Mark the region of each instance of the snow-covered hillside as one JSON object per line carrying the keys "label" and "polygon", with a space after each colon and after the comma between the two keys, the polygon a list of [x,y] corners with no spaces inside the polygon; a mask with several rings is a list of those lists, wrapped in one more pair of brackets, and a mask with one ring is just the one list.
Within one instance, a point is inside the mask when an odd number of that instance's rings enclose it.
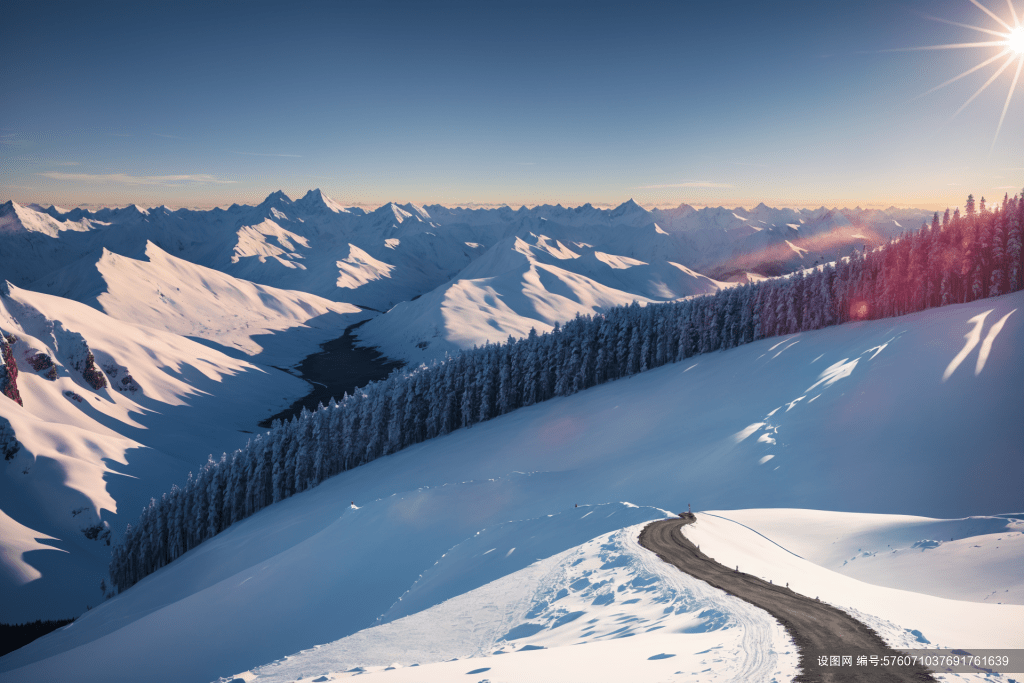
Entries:
{"label": "snow-covered hillside", "polygon": [[[395,680],[439,680],[474,673],[497,680],[518,675],[535,680],[583,680],[613,658],[631,664],[632,680],[657,680],[678,672],[785,679],[794,659],[777,628],[729,600],[661,569],[632,545],[638,524],[681,509],[729,510],[767,507],[933,517],[937,520],[802,513],[776,516],[741,513],[732,521],[702,514],[692,537],[710,555],[807,591],[856,611],[893,644],[1023,647],[1019,626],[1024,616],[1012,568],[1021,565],[1020,524],[1007,519],[939,520],[1019,511],[1024,424],[1019,420],[1024,371],[1019,352],[1024,340],[1024,294],[1019,293],[887,320],[848,324],[706,355],[536,405],[413,447],[349,471],[247,518],[55,633],[0,659],[2,680],[98,680],[205,681],[246,671],[246,679],[291,680],[395,663],[418,668],[372,674]],[[922,567],[955,566],[963,586],[930,582],[905,591]],[[882,541],[902,559],[856,575],[861,552],[880,554]],[[893,577],[884,587],[872,584],[883,571]],[[806,540],[793,541],[802,525],[812,531]],[[1005,588],[1006,601],[983,598]],[[607,641],[599,649],[569,643]]]}
{"label": "snow-covered hillside", "polygon": [[[86,303],[116,319],[167,331],[182,336],[204,341],[235,355],[258,356],[261,362],[274,365],[292,365],[316,350],[318,344],[352,323],[370,316],[353,305],[333,302],[314,295],[254,284],[170,255],[149,241],[137,259],[104,250],[96,260],[87,257],[50,274],[29,288]],[[288,335],[274,335],[287,330]]]}
{"label": "snow-covered hillside", "polygon": [[[296,201],[277,191],[258,204],[206,211],[126,208],[95,211],[0,205],[0,271],[12,283],[92,303],[100,290],[108,292],[103,310],[138,309],[134,301],[117,305],[114,280],[136,274],[119,256],[161,262],[161,267],[144,267],[146,278],[172,299],[168,287],[188,269],[168,274],[168,258],[179,259],[260,285],[297,291],[382,312],[402,303],[403,311],[364,329],[364,340],[386,345],[390,355],[407,360],[425,360],[451,349],[543,329],[601,305],[625,301],[666,300],[708,291],[718,286],[700,273],[732,281],[749,271],[775,275],[834,258],[864,244],[878,244],[907,225],[914,229],[931,214],[914,210],[796,210],[765,207],[645,209],[631,200],[613,209],[543,205],[531,208],[468,209],[388,203],[371,212],[342,206],[316,189]],[[154,301],[151,319],[165,307]],[[167,255],[147,257],[155,248]],[[229,347],[239,340],[216,340]]]}
{"label": "snow-covered hillside", "polygon": [[[149,263],[108,254],[81,281],[116,318],[71,300],[7,285],[0,295],[0,330],[14,341],[10,346],[22,405],[0,395],[0,426],[17,439],[0,477],[0,584],[4,597],[0,604],[0,623],[70,616],[104,599],[100,587],[110,556],[109,540],[118,536],[151,496],[158,496],[214,455],[241,447],[260,421],[306,393],[310,385],[282,371],[248,361],[244,353],[224,353],[180,334],[224,340],[251,353],[269,332],[298,332],[293,349],[278,343],[270,359],[293,365],[320,342],[340,335],[345,326],[365,316],[353,308],[304,295],[259,288],[192,265],[152,249]],[[300,329],[316,316],[330,323],[321,329]],[[207,330],[195,328],[196,322],[209,319]],[[230,311],[252,325],[247,331]],[[96,283],[108,285],[101,293]]]}
{"label": "snow-covered hillside", "polygon": [[638,302],[664,301],[713,292],[729,284],[717,282],[677,263],[657,258],[657,241],[670,238],[652,229],[646,231],[654,244],[643,250],[650,261],[603,252],[586,243],[560,240],[530,232],[524,238],[518,236],[502,240],[458,274],[456,278],[413,301],[401,303],[359,329],[359,338],[367,345],[379,347],[387,356],[424,362],[450,352],[527,336],[531,328],[543,333],[579,314],[592,314],[606,308]]}

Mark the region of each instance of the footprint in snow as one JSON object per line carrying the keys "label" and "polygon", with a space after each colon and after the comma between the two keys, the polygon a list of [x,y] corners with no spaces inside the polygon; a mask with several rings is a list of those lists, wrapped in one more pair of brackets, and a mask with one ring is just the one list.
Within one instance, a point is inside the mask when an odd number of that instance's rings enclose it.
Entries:
{"label": "footprint in snow", "polygon": [[677,655],[673,654],[670,654],[663,653],[655,655],[648,658],[649,661],[654,660],[659,660],[671,658]]}

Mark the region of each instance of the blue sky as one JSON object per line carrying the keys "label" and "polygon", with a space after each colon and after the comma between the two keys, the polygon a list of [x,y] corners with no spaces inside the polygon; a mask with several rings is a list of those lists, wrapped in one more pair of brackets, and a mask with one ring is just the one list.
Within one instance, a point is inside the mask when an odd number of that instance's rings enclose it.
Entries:
{"label": "blue sky", "polygon": [[[1002,60],[922,98],[917,96],[999,52],[999,47],[940,51],[884,51],[899,48],[996,39],[984,33],[927,18],[933,17],[990,29],[1002,28],[968,0],[894,0],[855,2],[533,3],[258,3],[11,3],[4,9],[4,111],[0,118],[0,199],[61,205],[118,204],[201,206],[257,201],[278,188],[295,197],[316,186],[343,203],[375,206],[390,201],[455,204],[617,204],[631,197],[646,205],[906,205],[941,208],[961,203],[968,192],[990,198],[1020,191],[1024,181],[1024,82],[1010,103],[994,150],[991,145],[1016,67],[1015,62],[951,122],[950,118],[1001,64]],[[1011,22],[1007,0],[981,0],[997,15]]]}

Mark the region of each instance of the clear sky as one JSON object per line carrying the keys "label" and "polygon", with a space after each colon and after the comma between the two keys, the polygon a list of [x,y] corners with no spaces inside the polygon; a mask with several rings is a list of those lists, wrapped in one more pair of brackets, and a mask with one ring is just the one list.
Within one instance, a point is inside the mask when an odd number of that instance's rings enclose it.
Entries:
{"label": "clear sky", "polygon": [[[776,2],[466,2],[294,2],[5,3],[0,74],[0,200],[78,205],[206,206],[256,202],[277,188],[295,197],[316,186],[343,203],[376,206],[389,201],[449,204],[617,204],[631,197],[643,205],[887,205],[936,207],[961,204],[968,191],[992,199],[1024,187],[1024,75],[1008,108],[997,142],[992,142],[1017,68],[1016,60],[951,122],[954,114],[1004,62],[1004,57],[936,92],[920,95],[1000,52],[1000,47],[928,51],[886,51],[939,44],[1000,40],[994,35],[928,18],[1006,31],[970,0],[783,0]],[[978,0],[1012,25],[1009,0]],[[1012,0],[1024,21],[1024,2]]]}

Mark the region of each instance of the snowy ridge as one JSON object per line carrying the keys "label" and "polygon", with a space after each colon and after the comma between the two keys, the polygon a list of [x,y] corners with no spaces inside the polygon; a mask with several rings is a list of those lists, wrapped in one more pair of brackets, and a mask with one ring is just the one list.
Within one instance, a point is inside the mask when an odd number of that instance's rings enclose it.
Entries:
{"label": "snowy ridge", "polygon": [[[295,334],[296,328],[341,329],[368,316],[351,304],[338,303],[313,295],[254,284],[170,255],[151,242],[147,243],[137,259],[103,250],[98,259],[86,258],[59,270],[32,285],[34,290],[79,300],[117,319],[213,343],[245,356],[259,356],[262,362],[275,365],[288,365],[317,350],[317,343],[325,337],[324,332],[304,329],[307,334]],[[285,349],[279,348],[272,335],[290,329]]]}
{"label": "snowy ridge", "polygon": [[[664,260],[647,263],[636,258],[605,253],[588,244],[557,239],[529,232],[500,241],[457,275],[455,279],[413,301],[401,303],[361,328],[358,335],[364,343],[380,348],[387,356],[422,362],[464,349],[526,336],[532,328],[541,334],[577,315],[589,315],[611,307],[676,299],[714,292],[731,285],[712,280],[681,265]],[[656,257],[654,249],[642,250],[646,258]]]}
{"label": "snowy ridge", "polygon": [[[18,339],[10,348],[20,371],[17,379],[24,406],[0,396],[0,424],[10,424],[19,445],[0,480],[0,507],[4,513],[0,574],[5,598],[0,607],[0,622],[11,623],[39,618],[61,618],[103,600],[99,585],[109,561],[109,540],[116,539],[149,497],[160,495],[214,453],[240,448],[259,420],[306,392],[307,384],[283,372],[255,365],[176,334],[113,318],[83,304],[9,285],[0,299],[0,330]],[[104,384],[91,383],[85,372],[90,354],[95,357],[92,371]],[[41,544],[24,545],[25,537],[44,539]]]}
{"label": "snowy ridge", "polygon": [[[348,208],[315,189],[296,201],[277,191],[257,205],[207,211],[127,208],[93,211],[28,208],[8,203],[0,208],[0,270],[18,287],[51,281],[53,272],[104,250],[139,258],[151,243],[168,254],[258,284],[309,293],[379,311],[467,281],[503,276],[504,257],[487,260],[490,250],[507,251],[505,240],[519,237],[531,245],[531,258],[545,258],[542,240],[549,239],[578,254],[576,263],[559,265],[573,274],[574,283],[561,276],[539,295],[557,300],[568,290],[610,287],[614,301],[667,300],[716,288],[712,279],[697,285],[675,271],[677,266],[731,280],[742,270],[774,275],[849,253],[853,247],[879,243],[892,234],[894,216],[914,227],[928,217],[925,213],[774,209],[761,205],[752,209],[645,209],[631,200],[615,208],[540,206],[531,208],[467,209],[389,203],[371,212]],[[409,342],[391,353],[409,359],[425,357],[415,344],[435,338],[450,340],[459,335],[437,306],[412,315],[421,321],[406,330],[389,321],[376,337],[400,336]],[[516,321],[498,319],[495,335],[502,336],[537,325],[566,320],[584,307],[556,305],[548,314],[533,318],[513,305]],[[522,279],[506,278],[493,294],[514,299],[533,296]],[[471,314],[484,325],[493,314],[485,305]],[[56,287],[79,301],[89,295],[58,283]],[[480,333],[461,336],[479,342]]]}

